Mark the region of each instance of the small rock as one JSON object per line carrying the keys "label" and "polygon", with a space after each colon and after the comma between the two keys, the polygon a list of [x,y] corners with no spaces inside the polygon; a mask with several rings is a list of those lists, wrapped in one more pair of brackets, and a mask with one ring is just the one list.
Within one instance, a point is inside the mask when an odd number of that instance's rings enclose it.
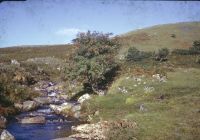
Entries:
{"label": "small rock", "polygon": [[139,108],[140,111],[143,112],[148,110],[144,107],[144,104],[141,104]]}
{"label": "small rock", "polygon": [[82,103],[87,100],[91,99],[91,96],[89,94],[85,94],[81,96],[78,100],[79,103]]}
{"label": "small rock", "polygon": [[44,124],[46,122],[45,117],[41,116],[38,116],[34,117],[26,117],[22,119],[21,119],[20,123],[25,124]]}
{"label": "small rock", "polygon": [[55,97],[57,93],[56,92],[52,92],[47,95],[50,97]]}
{"label": "small rock", "polygon": [[73,117],[78,119],[78,117],[79,119],[81,115],[80,111],[78,111],[74,113],[73,116]]}
{"label": "small rock", "polygon": [[20,66],[20,64],[17,60],[13,59],[12,61],[11,59],[11,63],[12,65],[16,65]]}
{"label": "small rock", "polygon": [[27,101],[23,102],[23,111],[28,111],[36,109],[39,105],[37,102],[33,101]]}
{"label": "small rock", "polygon": [[72,112],[80,111],[81,109],[81,105],[79,103],[78,105],[74,105],[71,110],[72,110]]}
{"label": "small rock", "polygon": [[94,115],[97,116],[99,115],[99,111],[95,111]]}
{"label": "small rock", "polygon": [[37,97],[33,99],[33,100],[42,105],[49,104],[51,102],[51,98],[49,97]]}
{"label": "small rock", "polygon": [[3,130],[0,137],[0,140],[15,140],[14,136],[7,131],[8,130]]}
{"label": "small rock", "polygon": [[63,127],[59,126],[56,128],[60,130],[60,129]]}
{"label": "small rock", "polygon": [[22,110],[23,109],[23,105],[20,103],[14,103],[14,107],[18,110]]}

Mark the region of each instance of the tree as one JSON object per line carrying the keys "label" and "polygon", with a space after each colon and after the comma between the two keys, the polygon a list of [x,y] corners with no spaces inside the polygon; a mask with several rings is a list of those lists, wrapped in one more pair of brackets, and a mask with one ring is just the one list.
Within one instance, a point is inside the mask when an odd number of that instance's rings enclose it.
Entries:
{"label": "tree", "polygon": [[[116,71],[118,66],[114,59],[114,55],[116,51],[119,46],[119,44],[115,38],[110,38],[110,33],[105,34],[97,32],[92,32],[88,31],[87,33],[80,33],[78,34],[76,39],[73,40],[74,45],[78,48],[77,49],[73,55],[73,59],[69,62],[69,67],[67,70],[67,76],[70,80],[74,80],[75,79],[81,81],[86,85],[91,88],[91,91],[93,91],[106,88],[106,84],[110,82],[112,76],[113,76]],[[112,75],[107,75],[107,73],[111,73],[110,72],[114,74]]]}

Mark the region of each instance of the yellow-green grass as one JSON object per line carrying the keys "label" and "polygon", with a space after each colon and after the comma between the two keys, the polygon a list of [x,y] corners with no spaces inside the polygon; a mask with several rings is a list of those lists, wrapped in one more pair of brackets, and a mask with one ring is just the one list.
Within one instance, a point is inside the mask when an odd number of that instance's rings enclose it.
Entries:
{"label": "yellow-green grass", "polygon": [[[87,111],[91,113],[99,109],[100,115],[98,116],[93,116],[95,121],[102,119],[104,120],[127,119],[135,121],[138,125],[139,129],[136,135],[136,137],[140,140],[195,140],[200,139],[200,77],[200,69],[191,68],[187,69],[180,68],[175,70],[175,72],[167,72],[167,82],[162,83],[157,81],[152,82],[152,78],[148,77],[142,78],[142,82],[146,82],[146,84],[142,84],[138,85],[139,82],[136,81],[132,78],[127,79],[127,75],[123,75],[113,83],[108,92],[108,95],[103,97],[94,97],[87,105]],[[155,90],[149,93],[144,92],[144,86],[154,87]],[[118,87],[125,87],[129,93],[121,93],[118,89]],[[140,111],[140,105],[144,104],[144,111]],[[139,86],[134,87],[135,83]],[[163,96],[161,99],[161,94]]]}
{"label": "yellow-green grass", "polygon": [[30,58],[41,57],[53,57],[65,59],[72,53],[75,48],[73,45],[42,45],[40,46],[28,46],[16,47],[4,48],[0,48],[0,63],[5,62],[10,62],[11,59],[15,59],[19,61],[25,60]]}
{"label": "yellow-green grass", "polygon": [[[183,48],[188,48],[192,46],[193,41],[198,40],[200,40],[200,22],[184,22],[186,23],[167,24],[163,25],[159,25],[151,27],[129,32],[120,36],[121,44],[122,42],[122,47],[119,52],[121,55],[126,53],[129,47],[133,46],[139,49],[139,50],[150,51],[154,51],[161,48],[167,48],[171,49],[180,48],[185,49]],[[172,34],[176,35],[174,36],[176,37],[172,37]]]}

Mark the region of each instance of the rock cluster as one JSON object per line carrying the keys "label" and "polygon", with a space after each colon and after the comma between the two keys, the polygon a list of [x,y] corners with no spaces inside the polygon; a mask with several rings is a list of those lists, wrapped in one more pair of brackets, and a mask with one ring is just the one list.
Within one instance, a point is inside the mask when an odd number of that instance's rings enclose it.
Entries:
{"label": "rock cluster", "polygon": [[164,76],[160,74],[155,74],[151,76],[153,77],[151,78],[153,78],[158,81],[161,82],[166,82],[167,81],[166,76]]}
{"label": "rock cluster", "polygon": [[93,124],[85,124],[79,125],[75,127],[73,125],[72,130],[77,133],[76,134],[69,136],[72,138],[84,139],[91,140],[105,140],[108,136],[109,135],[108,132],[113,130],[113,128],[116,129],[124,131],[122,130],[125,129],[131,129],[135,130],[137,127],[136,123],[134,122],[130,122],[126,120],[121,120],[119,121],[110,121],[112,122],[104,121]]}
{"label": "rock cluster", "polygon": [[79,103],[82,103],[87,100],[91,99],[91,96],[89,94],[85,94],[81,96],[78,100]]}
{"label": "rock cluster", "polygon": [[56,114],[58,114],[62,115],[66,117],[70,116],[71,117],[80,118],[80,114],[81,106],[80,104],[75,104],[67,102],[60,105],[57,105],[51,104],[50,107]]}
{"label": "rock cluster", "polygon": [[29,101],[25,101],[22,103],[16,103],[14,104],[15,108],[19,110],[20,111],[25,112],[26,111],[30,111],[36,109],[38,106],[39,108],[39,103],[35,101],[27,100]]}

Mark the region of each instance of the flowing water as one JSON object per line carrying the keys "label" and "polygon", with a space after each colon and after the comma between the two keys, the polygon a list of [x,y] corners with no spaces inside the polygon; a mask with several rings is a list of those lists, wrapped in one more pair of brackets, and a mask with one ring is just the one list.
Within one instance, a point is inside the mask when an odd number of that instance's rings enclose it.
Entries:
{"label": "flowing water", "polygon": [[[56,115],[49,107],[49,105],[44,105],[37,109],[38,110],[22,113],[17,116],[10,121],[7,127],[8,131],[17,139],[15,140],[49,140],[58,138],[65,137],[69,136],[71,132],[71,126],[76,125],[79,123],[77,120],[73,119],[68,119],[60,115]],[[22,124],[17,121],[19,119],[25,117],[29,117],[31,116],[44,116],[46,119],[46,123],[44,124]],[[66,101],[56,100],[58,101],[53,104],[59,104]],[[50,95],[52,93],[47,93],[46,96]],[[51,97],[54,98],[56,97]]]}

